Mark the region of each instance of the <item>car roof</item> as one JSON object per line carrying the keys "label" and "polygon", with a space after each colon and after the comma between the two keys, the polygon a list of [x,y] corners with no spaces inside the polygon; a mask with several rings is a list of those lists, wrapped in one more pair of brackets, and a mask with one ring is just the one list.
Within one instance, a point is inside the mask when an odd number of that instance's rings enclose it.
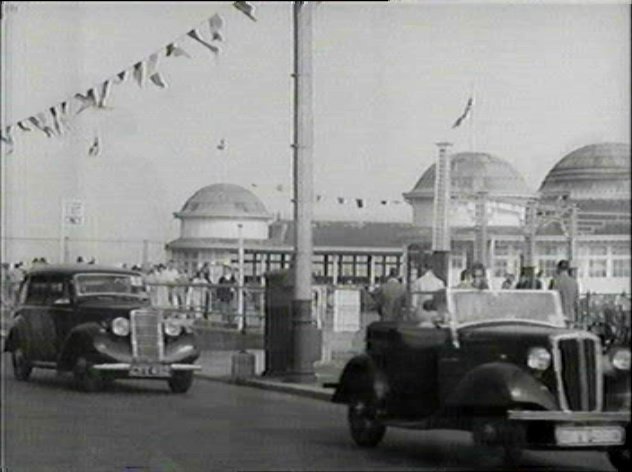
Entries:
{"label": "car roof", "polygon": [[48,264],[35,267],[28,270],[28,275],[42,275],[47,274],[70,275],[74,275],[78,273],[115,273],[133,275],[139,275],[140,272],[113,266],[91,264],[87,264]]}

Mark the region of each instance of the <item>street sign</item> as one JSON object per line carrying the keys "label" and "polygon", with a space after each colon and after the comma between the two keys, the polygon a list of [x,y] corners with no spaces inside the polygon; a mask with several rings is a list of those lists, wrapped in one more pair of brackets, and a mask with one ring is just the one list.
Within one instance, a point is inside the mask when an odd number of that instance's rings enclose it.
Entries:
{"label": "street sign", "polygon": [[84,202],[79,200],[64,200],[63,205],[63,218],[64,224],[69,225],[77,225],[79,226],[84,224]]}

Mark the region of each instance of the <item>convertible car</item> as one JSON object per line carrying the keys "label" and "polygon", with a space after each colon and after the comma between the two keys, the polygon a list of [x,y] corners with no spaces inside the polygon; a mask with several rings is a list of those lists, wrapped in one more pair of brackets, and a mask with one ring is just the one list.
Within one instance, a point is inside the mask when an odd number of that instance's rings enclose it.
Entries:
{"label": "convertible car", "polygon": [[455,429],[471,431],[475,444],[500,453],[507,463],[515,462],[523,449],[597,450],[606,451],[611,462],[618,470],[628,470],[630,458],[630,349],[626,346],[610,346],[605,350],[598,337],[588,332],[566,328],[558,292],[543,290],[464,290],[448,289],[437,293],[432,303],[425,307],[438,313],[433,325],[426,326],[411,322],[375,322],[367,327],[366,352],[350,360],[343,371],[332,400],[348,405],[348,421],[352,438],[361,447],[374,447],[381,441],[388,426],[418,429]]}
{"label": "convertible car", "polygon": [[173,393],[184,393],[192,386],[193,371],[200,368],[193,363],[199,356],[195,334],[181,320],[151,306],[141,273],[116,268],[82,264],[66,266],[45,266],[28,272],[20,289],[18,307],[14,313],[12,325],[3,350],[11,352],[14,375],[17,380],[28,381],[34,367],[73,373],[76,386],[86,391],[96,391],[106,382],[119,378],[165,379]]}

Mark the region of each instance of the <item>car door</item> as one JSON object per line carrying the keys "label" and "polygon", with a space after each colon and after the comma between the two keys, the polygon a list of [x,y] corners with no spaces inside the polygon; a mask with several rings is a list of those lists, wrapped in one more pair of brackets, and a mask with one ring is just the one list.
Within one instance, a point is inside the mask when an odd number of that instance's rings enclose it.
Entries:
{"label": "car door", "polygon": [[76,310],[73,301],[69,284],[69,277],[62,275],[53,275],[48,278],[49,290],[49,308],[55,327],[56,336],[54,342],[57,355],[63,347],[64,342],[71,330],[77,322],[75,314]]}
{"label": "car door", "polygon": [[57,332],[52,312],[50,308],[51,298],[49,276],[44,274],[37,274],[28,278],[25,285],[24,302],[18,311],[22,319],[19,335],[22,346],[28,358],[35,361],[54,361],[56,357],[56,348]]}

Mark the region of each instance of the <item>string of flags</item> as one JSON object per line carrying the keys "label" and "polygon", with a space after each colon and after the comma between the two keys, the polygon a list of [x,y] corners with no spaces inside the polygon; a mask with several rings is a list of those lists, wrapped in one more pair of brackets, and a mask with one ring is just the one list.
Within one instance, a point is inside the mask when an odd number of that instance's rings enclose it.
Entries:
{"label": "string of flags", "polygon": [[[71,97],[40,112],[5,126],[0,131],[0,141],[7,154],[12,154],[15,143],[15,132],[27,133],[36,130],[44,133],[48,138],[59,137],[72,130],[72,118],[91,108],[101,110],[108,109],[113,85],[123,84],[132,78],[141,89],[149,83],[164,90],[169,85],[159,70],[160,59],[165,58],[192,57],[184,48],[183,43],[187,40],[192,40],[206,48],[214,55],[218,55],[221,51],[220,43],[224,41],[222,30],[224,26],[224,18],[217,13],[162,48],[112,76],[86,91],[78,92]],[[235,1],[233,6],[252,20],[256,21],[254,6],[246,1]],[[95,156],[99,154],[100,138],[96,135],[88,151],[88,155]]]}
{"label": "string of flags", "polygon": [[[351,205],[359,209],[370,207],[379,207],[395,205],[401,205],[404,203],[402,200],[365,198],[342,196],[337,196],[333,197],[329,195],[325,195],[317,192],[314,196],[314,203],[334,203],[340,205]],[[279,193],[286,194],[286,186],[282,184],[278,184],[270,188]],[[269,186],[255,183],[251,183],[251,188],[262,189]],[[289,201],[294,204],[294,199],[290,197]]]}

